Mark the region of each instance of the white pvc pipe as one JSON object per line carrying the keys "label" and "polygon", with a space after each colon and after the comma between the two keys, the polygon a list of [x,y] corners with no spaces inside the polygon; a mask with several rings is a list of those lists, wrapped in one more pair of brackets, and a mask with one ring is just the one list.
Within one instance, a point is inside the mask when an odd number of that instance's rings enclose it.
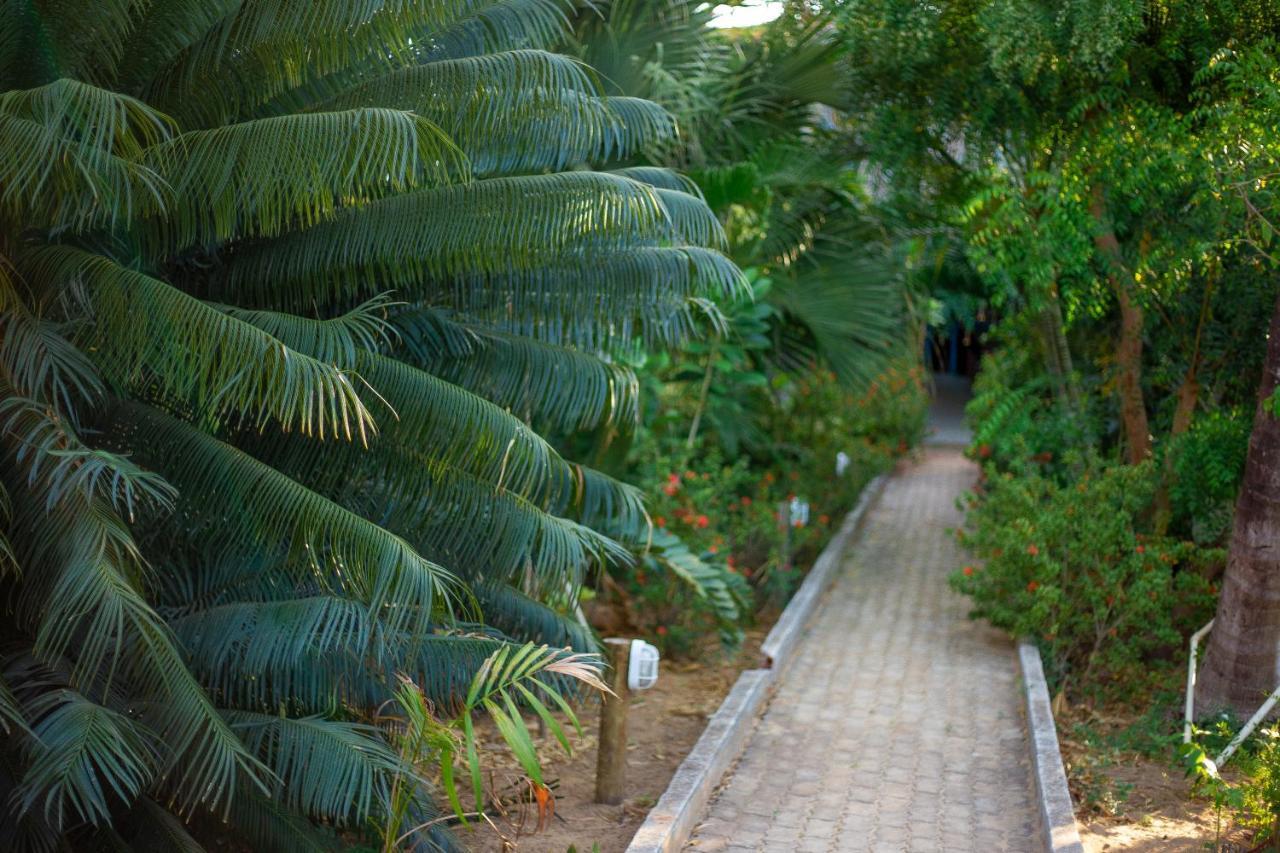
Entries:
{"label": "white pvc pipe", "polygon": [[1192,635],[1189,642],[1190,648],[1185,701],[1183,743],[1188,745],[1192,739],[1194,708],[1194,694],[1196,679],[1198,646],[1203,637],[1213,628],[1214,620],[1210,620],[1207,624]]}
{"label": "white pvc pipe", "polygon": [[1255,713],[1216,760],[1216,766],[1220,769],[1258,725],[1270,712],[1280,699],[1280,686],[1277,686],[1264,703]]}

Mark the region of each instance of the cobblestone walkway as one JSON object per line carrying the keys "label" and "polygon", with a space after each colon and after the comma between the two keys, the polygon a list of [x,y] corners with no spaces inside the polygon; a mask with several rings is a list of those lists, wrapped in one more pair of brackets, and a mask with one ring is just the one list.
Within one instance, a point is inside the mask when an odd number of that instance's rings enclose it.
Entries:
{"label": "cobblestone walkway", "polygon": [[828,853],[839,851],[1028,851],[1037,849],[1036,821],[1017,662],[1012,643],[994,630],[966,618],[967,604],[950,590],[944,578],[964,559],[948,529],[961,522],[954,501],[974,480],[977,469],[956,448],[928,448],[919,462],[901,468],[889,482],[843,562],[840,573],[732,775],[726,781],[686,849],[698,853],[747,850]]}

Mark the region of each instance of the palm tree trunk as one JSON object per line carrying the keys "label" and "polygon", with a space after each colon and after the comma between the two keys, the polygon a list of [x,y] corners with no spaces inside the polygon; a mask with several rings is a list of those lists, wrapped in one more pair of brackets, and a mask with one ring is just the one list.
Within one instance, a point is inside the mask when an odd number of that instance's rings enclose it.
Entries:
{"label": "palm tree trunk", "polygon": [[1268,404],[1280,381],[1280,296],[1271,320],[1266,359],[1248,450],[1243,483],[1236,506],[1230,549],[1214,626],[1197,687],[1197,707],[1203,714],[1230,708],[1243,717],[1250,716],[1280,679],[1280,423]]}

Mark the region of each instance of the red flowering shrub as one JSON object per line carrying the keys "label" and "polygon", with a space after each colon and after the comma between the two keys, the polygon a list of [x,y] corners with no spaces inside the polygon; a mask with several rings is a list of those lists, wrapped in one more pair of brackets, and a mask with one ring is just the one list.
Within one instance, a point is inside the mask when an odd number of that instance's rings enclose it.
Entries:
{"label": "red flowering shrub", "polygon": [[1213,600],[1209,585],[1197,568],[1221,554],[1183,541],[1142,532],[1157,478],[1154,465],[1129,466],[1092,461],[1080,463],[1083,475],[1067,487],[1042,474],[989,473],[987,494],[972,498],[964,544],[987,563],[980,572],[969,565],[951,575],[951,585],[974,600],[973,616],[985,618],[1016,636],[1032,636],[1038,640],[1053,678],[1079,686],[1099,685],[1142,668],[1144,657],[1157,649],[1180,647],[1186,634],[1210,618]]}

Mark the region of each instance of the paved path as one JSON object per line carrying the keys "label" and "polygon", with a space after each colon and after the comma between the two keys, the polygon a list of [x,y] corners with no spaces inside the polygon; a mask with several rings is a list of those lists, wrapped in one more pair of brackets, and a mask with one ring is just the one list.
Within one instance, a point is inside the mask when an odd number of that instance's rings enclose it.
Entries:
{"label": "paved path", "polygon": [[1012,643],[994,630],[966,619],[967,604],[949,590],[945,578],[964,558],[947,529],[960,523],[955,498],[973,482],[977,470],[956,448],[933,447],[917,463],[900,467],[867,517],[863,532],[846,556],[839,575],[732,775],[725,782],[688,846],[687,851],[919,851],[1032,851],[1038,842],[1017,662]]}

